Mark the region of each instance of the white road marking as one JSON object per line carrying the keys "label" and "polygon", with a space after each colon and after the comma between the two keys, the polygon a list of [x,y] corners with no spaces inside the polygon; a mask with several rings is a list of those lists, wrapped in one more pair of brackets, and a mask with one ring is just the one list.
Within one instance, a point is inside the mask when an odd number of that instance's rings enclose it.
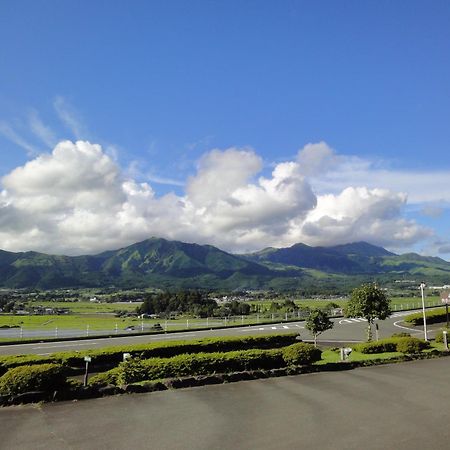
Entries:
{"label": "white road marking", "polygon": [[276,330],[278,328],[276,327],[271,327],[271,329]]}
{"label": "white road marking", "polygon": [[283,328],[285,329],[289,329],[289,326],[285,326],[284,324]]}
{"label": "white road marking", "polygon": [[417,334],[421,334],[424,332],[421,330],[414,330],[410,328],[404,326],[398,325],[398,324],[403,321],[397,321],[393,323],[393,325],[399,328],[407,330],[411,333],[413,334],[413,333]]}
{"label": "white road marking", "polygon": [[50,345],[46,345],[42,346],[32,347],[33,350],[42,349],[52,348],[67,347],[83,346],[92,345],[92,342],[86,343],[82,343],[78,342],[80,343],[68,344],[64,344]]}

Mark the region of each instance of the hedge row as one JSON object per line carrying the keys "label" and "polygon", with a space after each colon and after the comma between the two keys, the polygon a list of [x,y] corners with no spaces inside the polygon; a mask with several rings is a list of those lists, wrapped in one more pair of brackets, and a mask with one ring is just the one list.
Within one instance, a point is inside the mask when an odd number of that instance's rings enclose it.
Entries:
{"label": "hedge row", "polygon": [[285,347],[296,342],[297,334],[289,334],[231,337],[208,338],[196,340],[163,342],[111,347],[100,350],[91,350],[84,352],[63,352],[43,357],[31,355],[27,356],[9,356],[0,358],[0,375],[10,368],[25,365],[49,363],[55,363],[73,367],[84,367],[84,355],[92,356],[92,363],[98,365],[117,365],[123,360],[123,353],[129,353],[134,357],[139,357],[145,359],[155,357],[165,358],[187,353],[198,353],[225,352],[250,349],[264,349]]}
{"label": "hedge row", "polygon": [[[426,320],[428,324],[437,323],[441,323],[446,321],[446,312],[445,308],[442,308],[426,312]],[[423,313],[419,312],[406,316],[404,320],[406,322],[415,325],[423,325]]]}
{"label": "hedge row", "polygon": [[309,344],[297,343],[282,349],[233,351],[224,353],[208,353],[184,354],[169,358],[153,358],[145,360],[132,359],[122,363],[114,374],[116,383],[122,385],[147,380],[152,380],[176,377],[203,375],[251,370],[280,368],[289,365],[310,364],[321,359],[321,351]]}
{"label": "hedge row", "polygon": [[64,366],[56,364],[44,364],[32,366],[21,366],[13,368],[0,377],[0,393],[3,395],[14,395],[32,391],[42,391],[51,392],[60,388],[66,385],[66,372],[67,370]]}
{"label": "hedge row", "polygon": [[418,353],[425,349],[430,348],[430,343],[420,339],[412,337],[396,337],[379,340],[377,341],[354,345],[354,350],[366,354],[370,354],[390,352],[399,352],[407,354]]}

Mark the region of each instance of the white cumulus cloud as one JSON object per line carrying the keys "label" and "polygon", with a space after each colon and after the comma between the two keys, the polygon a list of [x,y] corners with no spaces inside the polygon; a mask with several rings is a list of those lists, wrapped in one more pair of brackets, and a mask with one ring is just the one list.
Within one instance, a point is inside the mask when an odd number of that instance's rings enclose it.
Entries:
{"label": "white cumulus cloud", "polygon": [[214,149],[204,155],[199,161],[196,173],[187,180],[184,195],[174,193],[158,196],[149,183],[139,183],[98,145],[83,141],[62,141],[49,153],[42,154],[3,177],[0,198],[0,248],[13,251],[32,250],[63,254],[93,253],[121,247],[152,236],[216,245],[226,250],[237,251],[258,250],[267,246],[285,246],[300,242],[315,245],[324,245],[363,240],[388,246],[409,245],[429,235],[430,231],[402,217],[407,198],[405,194],[362,184],[345,186],[338,192],[318,192],[313,182],[319,174],[332,173],[346,162],[323,142],[305,146],[294,160],[276,164],[271,174],[262,176],[263,160],[255,151],[249,148]]}

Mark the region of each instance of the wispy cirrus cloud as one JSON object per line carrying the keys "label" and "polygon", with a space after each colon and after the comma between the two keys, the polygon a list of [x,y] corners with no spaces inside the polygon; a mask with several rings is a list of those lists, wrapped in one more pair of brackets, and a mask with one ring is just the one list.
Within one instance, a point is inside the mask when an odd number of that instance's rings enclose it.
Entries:
{"label": "wispy cirrus cloud", "polygon": [[52,148],[57,144],[58,140],[55,134],[51,128],[44,124],[39,115],[37,111],[33,109],[29,114],[29,122],[31,130],[47,147]]}
{"label": "wispy cirrus cloud", "polygon": [[299,151],[297,159],[304,168],[305,175],[309,177],[317,192],[322,193],[337,193],[349,186],[364,186],[372,189],[382,187],[395,192],[401,192],[407,195],[409,204],[420,204],[431,203],[437,205],[444,203],[450,203],[450,170],[446,169],[434,170],[416,170],[394,169],[386,167],[386,162],[366,159],[354,156],[339,154],[325,143],[321,142],[317,144],[309,144]]}
{"label": "wispy cirrus cloud", "polygon": [[89,134],[86,127],[83,122],[79,114],[67,101],[63,96],[57,96],[53,103],[54,108],[59,118],[64,124],[73,134],[75,138],[79,140],[86,139],[89,137]]}
{"label": "wispy cirrus cloud", "polygon": [[27,140],[20,135],[10,124],[4,121],[0,121],[0,133],[6,138],[12,142],[26,151],[28,156],[36,156],[39,152],[37,148]]}

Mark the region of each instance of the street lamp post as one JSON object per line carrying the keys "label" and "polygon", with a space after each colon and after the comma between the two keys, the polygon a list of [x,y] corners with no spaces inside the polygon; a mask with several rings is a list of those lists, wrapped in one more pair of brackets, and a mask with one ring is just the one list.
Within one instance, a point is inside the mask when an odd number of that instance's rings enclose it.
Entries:
{"label": "street lamp post", "polygon": [[427,330],[426,319],[425,306],[424,293],[424,289],[426,285],[423,281],[420,285],[422,302],[423,317],[424,333],[424,337],[425,341],[428,341]]}

